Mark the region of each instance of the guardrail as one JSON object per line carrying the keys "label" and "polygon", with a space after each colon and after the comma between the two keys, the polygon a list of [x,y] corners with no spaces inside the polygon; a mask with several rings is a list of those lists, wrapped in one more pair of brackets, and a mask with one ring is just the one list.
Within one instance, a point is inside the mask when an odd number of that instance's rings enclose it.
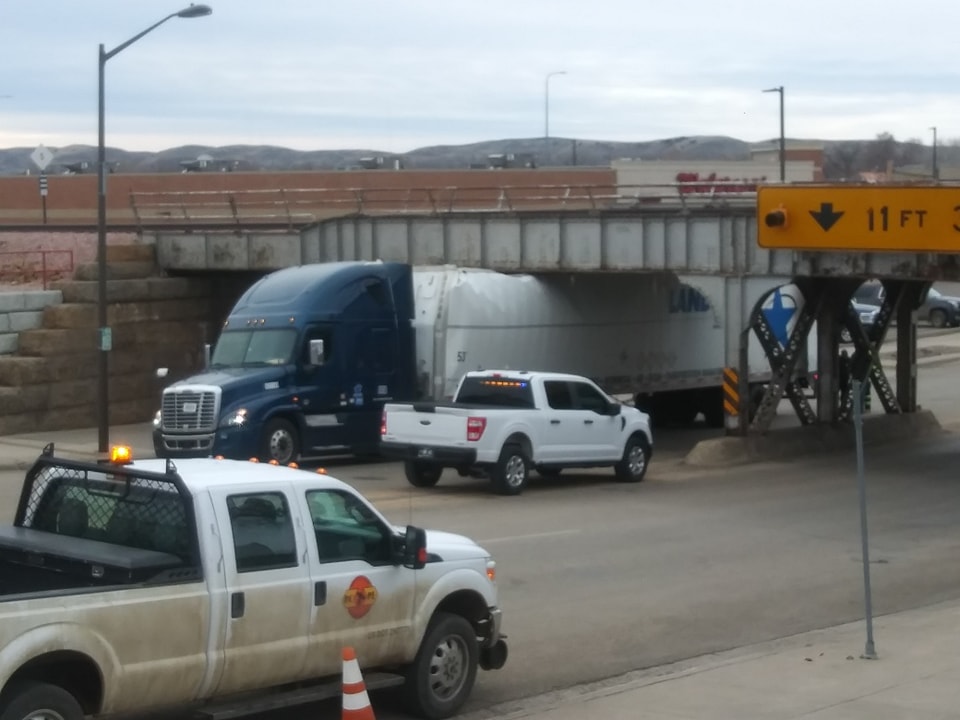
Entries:
{"label": "guardrail", "polygon": [[[31,282],[35,280],[38,274],[42,280],[43,289],[47,290],[50,279],[72,276],[74,269],[74,255],[72,250],[24,250],[22,251],[0,251],[0,283],[21,282]],[[51,256],[65,256],[65,262],[47,262]],[[11,256],[21,257],[25,260],[18,263],[7,260]],[[36,262],[28,262],[28,257],[39,256],[39,269]]]}
{"label": "guardrail", "polygon": [[694,207],[747,206],[755,203],[756,187],[738,181],[730,182],[699,179],[691,182],[633,185],[560,185],[460,187],[456,186],[379,188],[289,188],[275,189],[130,192],[130,205],[136,224],[143,229],[190,224],[243,227],[264,226],[297,228],[332,217],[355,215],[408,214],[415,215],[486,212],[512,213],[526,211],[593,211],[655,207],[673,207],[685,209]]}

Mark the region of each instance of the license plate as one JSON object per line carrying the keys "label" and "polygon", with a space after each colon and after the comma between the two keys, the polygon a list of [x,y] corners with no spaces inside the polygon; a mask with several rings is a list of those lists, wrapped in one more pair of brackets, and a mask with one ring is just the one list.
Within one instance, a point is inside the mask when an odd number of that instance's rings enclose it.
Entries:
{"label": "license plate", "polygon": [[182,412],[189,414],[193,414],[197,412],[198,407],[196,402],[184,402],[182,406]]}
{"label": "license plate", "polygon": [[418,458],[431,458],[434,456],[434,452],[432,448],[418,448]]}

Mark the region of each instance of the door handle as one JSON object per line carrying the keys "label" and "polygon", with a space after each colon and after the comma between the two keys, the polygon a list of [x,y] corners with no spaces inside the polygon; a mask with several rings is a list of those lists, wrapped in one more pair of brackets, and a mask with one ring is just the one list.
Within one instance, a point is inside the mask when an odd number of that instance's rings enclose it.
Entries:
{"label": "door handle", "polygon": [[231,596],[231,617],[235,619],[243,617],[245,610],[245,594],[242,592],[234,592]]}
{"label": "door handle", "polygon": [[551,419],[549,424],[556,425],[560,424],[561,421],[558,419]]}
{"label": "door handle", "polygon": [[325,581],[316,581],[314,587],[314,606],[320,606],[325,605],[327,596],[327,587]]}
{"label": "door handle", "polygon": [[584,424],[590,425],[588,424],[593,424],[594,421],[591,419],[586,419],[584,420]]}

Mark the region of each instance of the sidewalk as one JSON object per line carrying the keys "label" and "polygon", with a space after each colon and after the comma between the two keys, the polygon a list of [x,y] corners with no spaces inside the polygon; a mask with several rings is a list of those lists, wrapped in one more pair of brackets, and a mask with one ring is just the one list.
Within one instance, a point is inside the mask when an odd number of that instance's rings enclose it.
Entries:
{"label": "sidewalk", "polygon": [[[98,455],[98,428],[70,429],[69,430],[47,431],[14,435],[0,436],[0,470],[22,470],[30,467],[48,443],[54,442],[57,454],[62,457],[80,460],[96,459]],[[135,458],[155,457],[152,440],[152,422],[129,425],[114,426],[110,428],[109,439],[110,445],[130,445]]]}
{"label": "sidewalk", "polygon": [[635,720],[928,720],[960,717],[960,648],[956,634],[960,625],[960,599],[873,619],[876,660],[863,659],[867,629],[864,620],[722,653],[713,654],[604,681],[497,706],[462,716],[460,720],[521,720],[581,720],[588,719]]}

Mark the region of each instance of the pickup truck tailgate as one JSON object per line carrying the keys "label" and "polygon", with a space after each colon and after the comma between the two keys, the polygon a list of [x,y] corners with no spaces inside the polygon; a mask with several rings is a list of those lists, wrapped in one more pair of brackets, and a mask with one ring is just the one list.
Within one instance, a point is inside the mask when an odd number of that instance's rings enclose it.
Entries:
{"label": "pickup truck tailgate", "polygon": [[469,409],[444,406],[420,405],[387,404],[384,409],[385,427],[382,437],[384,441],[416,445],[452,447],[467,445],[467,424],[471,413]]}

